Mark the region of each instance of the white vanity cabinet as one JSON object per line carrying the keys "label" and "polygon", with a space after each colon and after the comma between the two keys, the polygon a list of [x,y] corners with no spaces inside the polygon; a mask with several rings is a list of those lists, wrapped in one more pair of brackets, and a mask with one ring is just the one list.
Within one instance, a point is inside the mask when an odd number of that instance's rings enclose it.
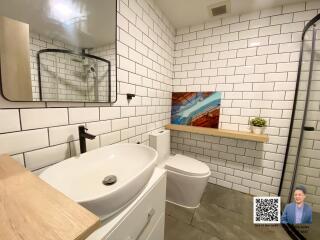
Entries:
{"label": "white vanity cabinet", "polygon": [[163,240],[164,238],[165,201],[166,195],[166,171],[162,169],[156,168],[149,182],[145,188],[133,202],[123,210],[115,217],[109,221],[106,221],[103,226],[91,235],[89,236],[87,240]]}

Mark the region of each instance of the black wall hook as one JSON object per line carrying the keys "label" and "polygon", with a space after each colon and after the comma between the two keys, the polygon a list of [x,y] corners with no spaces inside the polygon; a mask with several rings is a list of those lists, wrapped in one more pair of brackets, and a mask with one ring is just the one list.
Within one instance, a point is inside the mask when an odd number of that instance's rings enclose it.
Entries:
{"label": "black wall hook", "polygon": [[127,100],[131,100],[134,96],[135,98],[135,94],[127,93]]}

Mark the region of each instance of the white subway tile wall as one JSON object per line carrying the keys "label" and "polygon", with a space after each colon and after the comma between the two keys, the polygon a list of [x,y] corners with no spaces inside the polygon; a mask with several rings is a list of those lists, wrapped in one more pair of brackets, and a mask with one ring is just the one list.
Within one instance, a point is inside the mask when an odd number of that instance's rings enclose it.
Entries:
{"label": "white subway tile wall", "polygon": [[0,133],[12,132],[21,130],[19,116],[19,110],[14,109],[12,110],[0,110],[0,122],[1,120],[0,129]]}
{"label": "white subway tile wall", "polygon": [[[91,150],[98,147],[119,142],[140,142],[148,145],[149,132],[161,127],[170,122],[171,99],[173,70],[173,59],[175,30],[156,6],[144,0],[119,0],[118,5],[118,81],[120,86],[118,100],[115,104],[51,103],[14,103],[8,102],[1,97],[0,122],[0,154],[8,153],[29,169],[38,173],[43,168],[72,156],[79,154],[78,126],[84,123],[91,133],[97,135],[96,140],[87,140],[87,149]],[[40,37],[38,44],[43,45],[46,41],[53,43],[44,47],[59,43]],[[129,103],[126,98],[127,93],[137,94]],[[97,49],[97,54],[103,54],[107,49]],[[34,43],[32,50],[37,50]],[[36,41],[34,34],[32,40]]]}
{"label": "white subway tile wall", "polygon": [[[269,125],[265,132],[271,137],[267,144],[180,132],[172,132],[172,151],[189,155],[208,164],[212,172],[209,182],[255,195],[270,195],[277,193],[282,169],[294,94],[301,33],[304,24],[318,12],[320,8],[318,1],[283,6],[226,18],[200,25],[175,30],[163,14],[152,1],[140,0],[118,0],[118,40],[117,44],[118,64],[117,74],[119,91],[118,100],[115,104],[27,103],[10,103],[0,97],[0,153],[9,153],[18,161],[37,173],[47,166],[79,153],[78,128],[79,124],[85,124],[89,131],[98,136],[94,141],[87,140],[88,150],[119,142],[141,142],[148,145],[149,132],[161,127],[170,122],[171,106],[171,93],[185,91],[222,91],[220,128],[249,131],[248,124],[250,117],[259,116],[266,118]],[[136,97],[128,103],[125,93],[135,93]],[[318,166],[316,162],[311,162],[311,166]]]}
{"label": "white subway tile wall", "polygon": [[64,125],[68,124],[68,113],[66,108],[49,108],[45,109],[22,109],[20,110],[21,120],[22,130],[34,129],[39,128],[55,126]]}
{"label": "white subway tile wall", "polygon": [[[266,144],[258,143],[172,131],[172,151],[194,157],[208,164],[212,172],[209,181],[219,185],[255,195],[268,195],[277,194],[283,165],[295,88],[302,29],[307,22],[320,12],[320,6],[314,1],[263,10],[213,22],[177,30],[175,53],[173,88],[173,92],[194,91],[220,91],[222,95],[220,118],[220,128],[244,131],[250,131],[248,122],[251,117],[259,116],[266,118],[268,125],[265,132],[270,138]],[[319,175],[319,167],[314,172]],[[319,163],[314,161],[314,167]]]}
{"label": "white subway tile wall", "polygon": [[56,162],[58,162],[70,157],[70,148],[69,144],[65,143],[66,144],[63,144],[34,151],[24,153],[25,159],[26,168],[30,170],[41,169],[39,168],[45,167]]}
{"label": "white subway tile wall", "polygon": [[[89,59],[85,60],[93,64],[97,69],[97,75],[99,79],[98,94],[96,97],[94,93],[94,79],[92,74],[85,75],[81,57],[73,55],[68,55],[61,53],[42,53],[40,57],[41,63],[42,89],[43,99],[53,101],[58,98],[65,101],[71,100],[76,101],[106,101],[108,98],[108,90],[107,81],[105,81],[105,73],[108,69],[106,63]],[[61,49],[66,49],[78,52],[82,50],[68,44],[44,37],[35,33],[30,33],[30,57],[33,100],[39,100],[39,86],[37,56],[39,50],[50,48]],[[115,98],[115,53],[115,43],[111,43],[105,46],[88,50],[88,53],[100,57],[107,59],[111,62],[111,98],[113,102]],[[69,87],[70,84],[78,86],[78,89]],[[66,80],[67,84],[56,79],[59,78]],[[87,81],[83,81],[85,77]],[[79,94],[79,89],[81,90]]]}

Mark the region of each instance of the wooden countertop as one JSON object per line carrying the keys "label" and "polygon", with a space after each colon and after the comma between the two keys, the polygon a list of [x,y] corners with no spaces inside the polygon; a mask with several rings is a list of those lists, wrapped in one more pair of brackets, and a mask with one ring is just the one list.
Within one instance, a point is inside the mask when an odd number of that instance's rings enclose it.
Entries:
{"label": "wooden countertop", "polygon": [[14,160],[7,155],[0,155],[0,239],[7,240],[71,240],[83,240],[100,226],[100,221],[98,217],[70,199],[27,170]]}
{"label": "wooden countertop", "polygon": [[229,138],[239,139],[251,141],[263,142],[267,142],[269,138],[268,137],[267,135],[261,134],[256,134],[248,132],[244,132],[231,130],[221,129],[210,128],[200,127],[181,125],[171,124],[167,124],[164,128],[172,130],[181,131],[195,133],[206,135],[217,136]]}

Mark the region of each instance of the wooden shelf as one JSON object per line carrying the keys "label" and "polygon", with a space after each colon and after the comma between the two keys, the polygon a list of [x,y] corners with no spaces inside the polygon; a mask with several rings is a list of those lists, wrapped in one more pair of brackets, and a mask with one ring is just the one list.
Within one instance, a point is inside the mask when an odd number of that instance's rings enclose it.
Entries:
{"label": "wooden shelf", "polygon": [[98,217],[67,197],[33,174],[25,169],[16,161],[7,155],[0,155],[0,238],[15,240],[21,239],[44,240],[84,240],[94,231],[99,227],[100,221]]}
{"label": "wooden shelf", "polygon": [[229,138],[239,139],[251,141],[263,142],[267,142],[268,140],[268,136],[263,134],[256,134],[248,132],[244,132],[231,130],[219,129],[211,128],[199,127],[182,125],[170,124],[169,124],[164,127],[167,129],[178,131],[181,131],[194,133],[206,135],[217,136]]}

